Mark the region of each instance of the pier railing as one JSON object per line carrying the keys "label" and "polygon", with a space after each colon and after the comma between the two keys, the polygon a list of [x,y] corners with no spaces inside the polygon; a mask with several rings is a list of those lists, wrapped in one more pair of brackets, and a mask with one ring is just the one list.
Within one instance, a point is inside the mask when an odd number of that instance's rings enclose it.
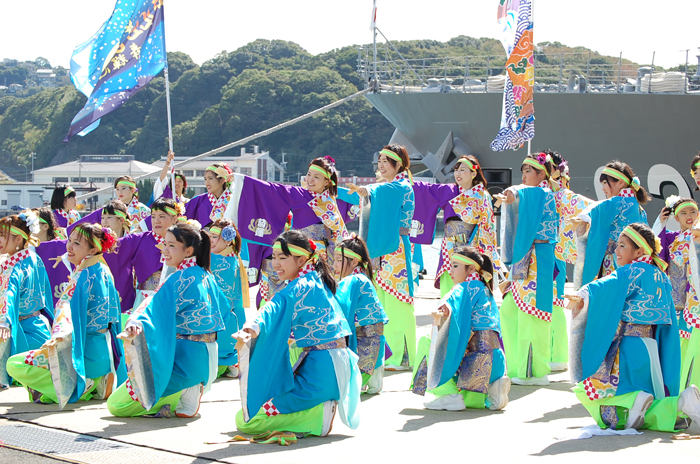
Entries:
{"label": "pier railing", "polygon": [[[700,92],[700,73],[688,72],[687,52],[685,71],[664,73],[651,62],[646,65],[636,65],[621,55],[616,58],[604,57],[588,52],[556,53],[535,52],[535,92],[576,93],[679,93]],[[505,55],[493,56],[486,55],[412,59],[405,59],[389,47],[378,50],[376,65],[373,59],[373,50],[369,47],[359,47],[358,53],[357,75],[367,83],[376,75],[381,90],[395,92],[502,92],[505,81]]]}

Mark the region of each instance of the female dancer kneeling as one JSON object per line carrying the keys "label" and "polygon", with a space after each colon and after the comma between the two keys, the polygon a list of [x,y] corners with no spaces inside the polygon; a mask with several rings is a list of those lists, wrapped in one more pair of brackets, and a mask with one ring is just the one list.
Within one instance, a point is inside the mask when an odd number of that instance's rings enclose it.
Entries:
{"label": "female dancer kneeling", "polygon": [[492,291],[492,278],[493,266],[488,255],[480,253],[473,247],[458,247],[452,255],[450,274],[455,286],[440,303],[436,320],[446,319],[438,324],[437,338],[424,337],[419,341],[417,359],[421,360],[414,371],[413,392],[423,396],[427,390],[438,397],[424,404],[427,409],[456,411],[467,408],[499,410],[507,406],[511,381],[506,375],[504,352],[501,347],[499,312]]}
{"label": "female dancer kneeling", "polygon": [[210,243],[208,235],[192,224],[180,223],[169,228],[165,236],[163,254],[167,265],[177,269],[152,296],[143,301],[130,317],[120,338],[124,340],[129,379],[117,389],[108,402],[109,412],[118,417],[130,417],[154,414],[158,417],[170,417],[170,412],[175,408],[177,417],[193,418],[199,410],[201,397],[216,377],[218,356],[216,334],[224,328],[220,308],[228,307],[225,299],[209,270],[210,260]]}
{"label": "female dancer kneeling", "polygon": [[336,298],[342,309],[352,333],[349,339],[349,348],[359,356],[358,364],[363,378],[363,389],[370,394],[380,393],[383,384],[385,343],[383,334],[385,325],[389,321],[379,300],[374,285],[373,272],[368,250],[363,240],[357,236],[343,241],[336,247],[334,265],[336,274],[340,279],[336,293]]}
{"label": "female dancer kneeling", "polygon": [[[301,232],[292,230],[279,235],[273,246],[273,266],[281,279],[291,281],[258,314],[255,320],[246,323],[243,330],[233,336],[246,343],[239,350],[239,363],[241,370],[241,392],[242,410],[236,415],[236,424],[240,432],[255,434],[270,431],[284,431],[325,436],[330,432],[337,402],[344,423],[352,428],[358,427],[359,419],[356,411],[360,393],[361,378],[357,363],[357,356],[347,348],[346,337],[351,334],[348,325],[334,297],[336,283],[326,262],[318,258],[312,242]],[[291,334],[303,352],[293,368],[290,364],[288,340]]]}

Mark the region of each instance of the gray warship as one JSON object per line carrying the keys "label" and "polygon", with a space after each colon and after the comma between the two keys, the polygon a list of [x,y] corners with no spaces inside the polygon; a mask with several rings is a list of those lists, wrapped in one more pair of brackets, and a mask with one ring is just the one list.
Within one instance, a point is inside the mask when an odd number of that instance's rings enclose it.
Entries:
{"label": "gray warship", "polygon": [[[549,148],[562,154],[571,167],[571,189],[596,200],[605,198],[597,178],[606,162],[616,159],[628,162],[654,199],[646,208],[651,222],[663,205],[662,199],[672,194],[694,197],[695,183],[689,172],[690,160],[700,151],[700,138],[695,125],[700,118],[700,70],[695,75],[689,74],[687,63],[685,72],[657,72],[653,66],[634,66],[620,59],[617,64],[591,58],[591,53],[563,53],[550,56],[535,52],[535,136],[531,143],[531,151]],[[489,146],[500,128],[503,94],[505,57],[479,56],[405,60],[396,49],[395,56],[381,60],[373,58],[371,48],[359,48],[358,53],[358,75],[374,89],[364,97],[396,128],[390,141],[405,145],[410,153],[413,175],[434,177],[438,182],[453,182],[451,171],[459,157],[465,154],[476,155],[484,169],[492,194],[520,181],[520,165],[527,152],[527,144],[517,151],[493,152]]]}

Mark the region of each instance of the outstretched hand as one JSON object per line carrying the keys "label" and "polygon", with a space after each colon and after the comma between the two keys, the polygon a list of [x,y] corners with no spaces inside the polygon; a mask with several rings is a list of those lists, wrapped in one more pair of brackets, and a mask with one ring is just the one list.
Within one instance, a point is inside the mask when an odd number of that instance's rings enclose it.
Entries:
{"label": "outstretched hand", "polygon": [[364,188],[352,183],[347,183],[346,186],[349,190],[349,194],[357,193],[358,195],[362,197],[366,197],[368,194],[367,190]]}

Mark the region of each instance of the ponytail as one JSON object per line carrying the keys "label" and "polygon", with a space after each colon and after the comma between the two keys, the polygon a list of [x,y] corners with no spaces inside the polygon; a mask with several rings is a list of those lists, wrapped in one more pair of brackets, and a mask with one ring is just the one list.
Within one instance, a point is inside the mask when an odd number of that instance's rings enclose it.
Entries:
{"label": "ponytail", "polygon": [[455,249],[453,254],[459,254],[465,256],[478,265],[478,269],[475,270],[480,274],[480,279],[489,290],[493,294],[493,276],[494,270],[491,258],[487,255],[479,252],[476,247],[468,246],[462,246]]}
{"label": "ponytail", "polygon": [[170,232],[178,242],[182,243],[186,248],[193,247],[193,255],[196,259],[196,263],[206,271],[210,273],[211,251],[211,243],[208,235],[199,228],[189,223],[179,223],[168,228],[167,232]]}
{"label": "ponytail", "polygon": [[341,242],[336,249],[342,260],[341,272],[350,259],[358,259],[346,255],[346,250],[347,250],[360,257],[358,264],[363,270],[365,274],[372,283],[374,283],[374,279],[372,266],[367,247],[364,241],[360,237],[354,236]]}
{"label": "ponytail", "polygon": [[332,270],[326,260],[321,259],[317,254],[315,245],[311,246],[313,242],[302,233],[297,230],[290,230],[281,234],[274,242],[280,242],[282,251],[287,257],[292,255],[288,245],[293,245],[304,250],[309,253],[309,260],[315,260],[314,267],[325,286],[335,295],[337,286]]}

